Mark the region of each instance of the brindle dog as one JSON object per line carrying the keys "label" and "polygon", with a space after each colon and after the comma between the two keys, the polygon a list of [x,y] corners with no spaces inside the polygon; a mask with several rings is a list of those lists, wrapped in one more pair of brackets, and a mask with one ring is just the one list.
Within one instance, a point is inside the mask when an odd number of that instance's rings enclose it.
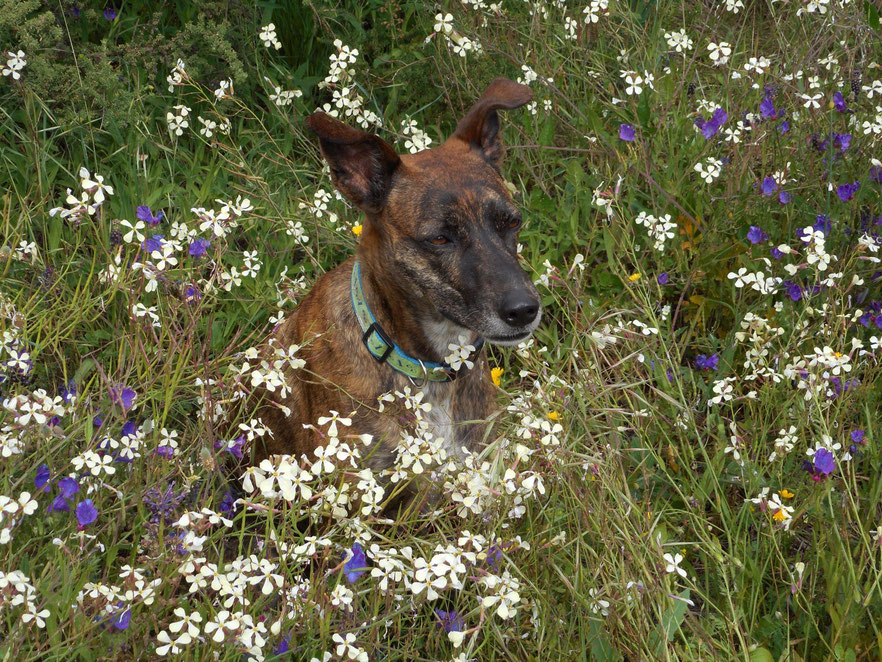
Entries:
{"label": "brindle dog", "polygon": [[529,87],[497,77],[459,123],[453,135],[436,148],[400,156],[387,142],[319,112],[307,117],[307,127],[316,134],[336,188],[366,215],[356,255],[322,276],[292,315],[275,331],[276,346],[303,345],[300,354],[307,366],[286,375],[293,390],[284,399],[266,391],[260,416],[271,432],[254,451],[253,462],[272,454],[309,455],[325,441],[314,430],[303,428],[334,410],[353,419],[346,433],[371,434],[378,448],[363,449],[367,466],[382,470],[392,465],[401,431],[401,419],[377,412],[378,396],[392,391],[421,388],[432,408],[425,416],[434,434],[442,436],[449,456],[462,456],[462,448],[475,449],[484,437],[486,421],[497,407],[484,351],[476,354],[472,370],[463,366],[450,381],[415,380],[374,357],[364,343],[365,333],[354,309],[351,279],[355,263],[359,263],[365,300],[388,340],[418,362],[441,362],[462,335],[472,344],[514,345],[530,337],[541,318],[539,293],[517,261],[517,239],[522,220],[498,170],[503,154],[497,110],[519,108],[533,97]]}

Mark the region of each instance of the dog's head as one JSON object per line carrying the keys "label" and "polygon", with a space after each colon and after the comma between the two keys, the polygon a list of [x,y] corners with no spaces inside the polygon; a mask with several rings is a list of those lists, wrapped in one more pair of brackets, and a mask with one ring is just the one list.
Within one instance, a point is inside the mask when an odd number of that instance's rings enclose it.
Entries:
{"label": "dog's head", "polygon": [[540,322],[540,295],[517,261],[517,240],[522,221],[498,168],[503,155],[497,110],[518,108],[532,99],[531,89],[507,79],[496,78],[459,123],[453,135],[438,147],[413,154],[400,155],[380,137],[362,132],[320,112],[307,117],[307,125],[318,137],[336,189],[367,214],[359,252],[374,274],[381,270],[384,283],[409,301],[432,307],[428,312],[438,314],[496,344],[515,344],[528,338]]}

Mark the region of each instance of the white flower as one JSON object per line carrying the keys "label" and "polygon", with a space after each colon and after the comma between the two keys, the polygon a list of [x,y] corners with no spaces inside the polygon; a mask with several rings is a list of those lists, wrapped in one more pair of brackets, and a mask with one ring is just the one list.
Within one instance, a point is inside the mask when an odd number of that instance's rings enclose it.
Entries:
{"label": "white flower", "polygon": [[6,66],[2,71],[3,76],[11,76],[14,80],[18,80],[21,76],[19,72],[26,66],[25,53],[21,50],[16,51],[18,52],[8,51],[9,58],[7,61]]}
{"label": "white flower", "polygon": [[722,161],[711,157],[710,157],[703,163],[699,162],[694,166],[694,170],[699,173],[699,176],[707,183],[711,183],[720,176],[722,169]]}
{"label": "white flower", "polygon": [[681,30],[664,34],[669,47],[680,53],[693,48],[693,41],[686,33],[685,29],[681,29]]}
{"label": "white flower", "polygon": [[207,138],[212,138],[213,132],[217,127],[217,123],[210,119],[206,119],[198,115],[197,120],[202,124],[202,128],[200,128],[200,134]]}
{"label": "white flower", "polygon": [[638,74],[632,71],[621,71],[620,75],[625,81],[627,85],[625,90],[628,95],[639,95],[642,91],[642,84],[644,83],[644,79]]}
{"label": "white flower", "polygon": [[281,48],[281,43],[278,41],[274,24],[272,23],[262,27],[259,34],[259,38],[267,48],[273,47],[277,50]]}
{"label": "white flower", "polygon": [[458,371],[464,364],[469,370],[475,365],[469,358],[476,349],[472,344],[466,344],[467,336],[461,334],[458,339],[459,343],[450,343],[447,348],[452,352],[443,359],[454,371]]}
{"label": "white flower", "polygon": [[220,80],[218,88],[214,90],[214,94],[217,100],[220,100],[226,97],[229,97],[233,95],[233,82],[230,78],[226,80]]}
{"label": "white flower", "polygon": [[449,13],[445,14],[439,13],[435,15],[434,32],[442,32],[445,34],[450,34],[453,30],[453,16]]}
{"label": "white flower", "polygon": [[318,417],[318,425],[324,425],[330,423],[328,430],[328,435],[335,438],[338,434],[337,423],[338,422],[345,426],[351,426],[352,421],[351,418],[340,417],[338,412],[334,410],[330,410],[331,417]]}
{"label": "white flower", "polygon": [[167,112],[166,117],[169,130],[175,135],[180,136],[183,134],[183,130],[189,126],[189,121],[186,119],[190,111],[189,107],[182,105],[177,105],[172,108],[177,112]]}
{"label": "white flower", "polygon": [[716,67],[724,64],[728,61],[732,51],[730,43],[725,42],[721,42],[718,44],[712,42],[708,44],[707,49],[710,51],[709,56]]}
{"label": "white flower", "polygon": [[804,108],[819,108],[820,106],[819,100],[823,98],[823,94],[819,93],[814,95],[810,96],[806,94],[800,94],[796,95],[804,100]]}
{"label": "white flower", "polygon": [[670,574],[675,572],[685,579],[688,576],[686,571],[678,566],[684,557],[678,553],[673,556],[667,553],[662,556],[667,563],[665,570]]}
{"label": "white flower", "polygon": [[79,175],[81,182],[81,186],[85,192],[92,194],[94,200],[97,206],[101,204],[105,201],[105,194],[110,195],[114,195],[114,190],[111,186],[104,184],[104,177],[96,173],[93,179],[89,172],[85,167],[80,167]]}

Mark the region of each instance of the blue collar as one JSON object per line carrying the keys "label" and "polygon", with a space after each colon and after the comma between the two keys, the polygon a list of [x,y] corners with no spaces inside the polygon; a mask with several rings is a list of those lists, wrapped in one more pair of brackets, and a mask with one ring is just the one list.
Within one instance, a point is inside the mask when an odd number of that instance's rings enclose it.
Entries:
{"label": "blue collar", "polygon": [[[407,355],[388,337],[373,315],[366,301],[361,276],[360,264],[357,260],[353,266],[351,278],[351,297],[353,308],[363,333],[362,341],[372,356],[380,363],[386,363],[394,369],[410,378],[412,382],[418,380],[437,382],[449,382],[456,378],[457,372],[449,364],[418,360]],[[480,352],[484,344],[484,339],[480,338],[476,343],[472,359]]]}

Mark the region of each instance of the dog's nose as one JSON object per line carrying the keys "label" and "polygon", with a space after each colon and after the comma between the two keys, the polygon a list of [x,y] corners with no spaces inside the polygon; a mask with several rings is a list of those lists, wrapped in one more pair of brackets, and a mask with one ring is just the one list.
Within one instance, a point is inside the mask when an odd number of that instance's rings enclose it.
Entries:
{"label": "dog's nose", "polygon": [[535,319],[539,308],[538,302],[525,294],[517,291],[506,293],[503,299],[499,311],[500,317],[509,325],[513,327],[522,327],[527,325]]}

